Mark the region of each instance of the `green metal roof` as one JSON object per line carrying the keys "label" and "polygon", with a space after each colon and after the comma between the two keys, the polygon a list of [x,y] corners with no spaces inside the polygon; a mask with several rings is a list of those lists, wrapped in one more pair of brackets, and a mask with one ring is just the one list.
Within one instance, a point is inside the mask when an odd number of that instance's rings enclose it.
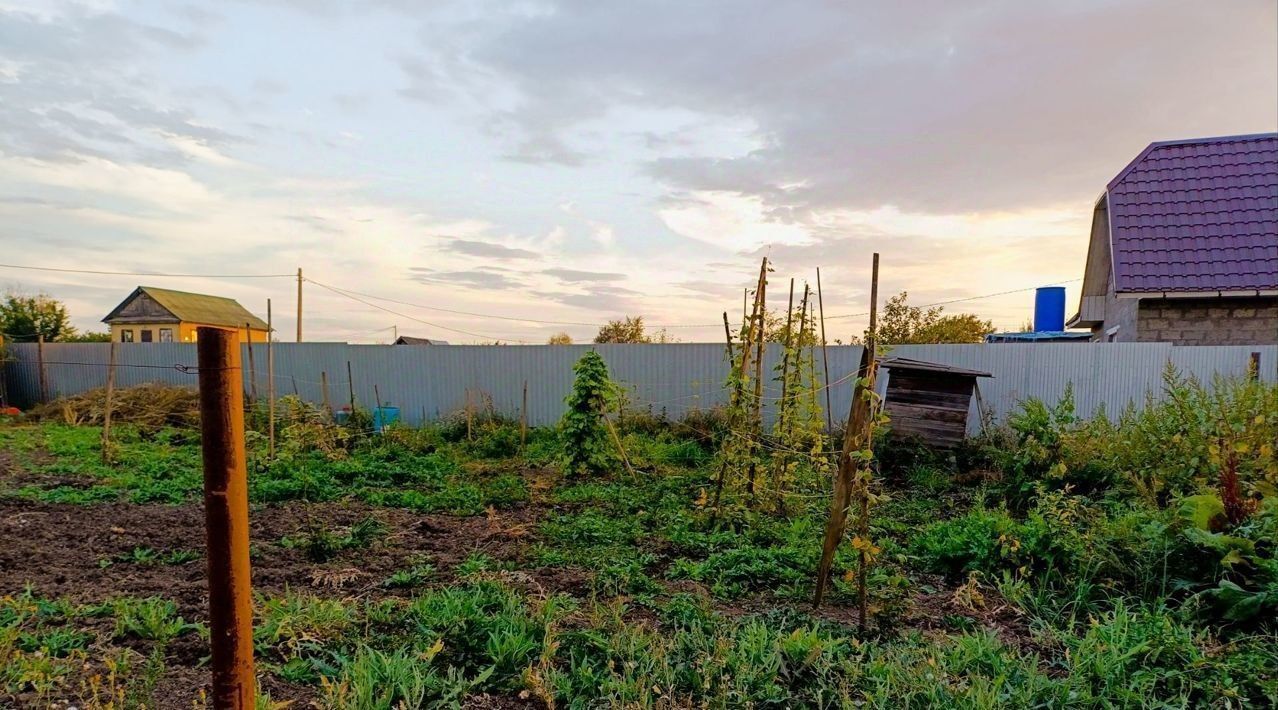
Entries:
{"label": "green metal roof", "polygon": [[131,301],[140,293],[144,293],[181,321],[207,325],[234,327],[243,327],[247,324],[255,329],[267,329],[267,324],[246,309],[234,299],[153,287],[140,286],[103,320],[108,323]]}

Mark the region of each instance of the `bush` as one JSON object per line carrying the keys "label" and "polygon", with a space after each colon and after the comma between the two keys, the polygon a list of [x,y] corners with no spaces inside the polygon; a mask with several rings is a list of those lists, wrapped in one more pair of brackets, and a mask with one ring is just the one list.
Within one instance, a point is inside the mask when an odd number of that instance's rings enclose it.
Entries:
{"label": "bush", "polygon": [[568,475],[602,474],[610,470],[617,460],[614,448],[605,429],[602,419],[615,388],[608,377],[607,366],[597,352],[589,351],[574,366],[576,377],[572,391],[566,399],[567,409],[560,422],[564,448],[564,465]]}

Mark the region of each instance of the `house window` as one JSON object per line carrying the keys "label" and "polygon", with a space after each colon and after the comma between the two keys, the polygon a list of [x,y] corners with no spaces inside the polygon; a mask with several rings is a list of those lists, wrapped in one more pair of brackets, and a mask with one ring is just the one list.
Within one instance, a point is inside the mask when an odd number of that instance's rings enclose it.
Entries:
{"label": "house window", "polygon": [[129,343],[134,342],[134,333],[132,329],[122,329],[120,332],[121,338],[121,342],[125,343]]}
{"label": "house window", "polygon": [[140,338],[143,343],[153,342],[153,334],[152,330],[148,329],[142,329],[140,332],[141,338]]}
{"label": "house window", "polygon": [[159,331],[159,342],[173,342],[173,330],[170,328],[160,328]]}
{"label": "house window", "polygon": [[1120,329],[1120,326],[1113,326],[1105,331],[1105,342],[1117,342],[1117,335]]}

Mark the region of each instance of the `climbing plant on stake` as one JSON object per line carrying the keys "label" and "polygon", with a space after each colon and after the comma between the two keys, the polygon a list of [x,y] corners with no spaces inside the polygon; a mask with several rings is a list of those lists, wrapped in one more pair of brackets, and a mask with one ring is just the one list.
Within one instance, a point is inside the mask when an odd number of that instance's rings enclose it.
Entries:
{"label": "climbing plant on stake", "polygon": [[843,439],[818,569],[813,606],[820,606],[828,583],[835,553],[845,531],[848,512],[856,498],[858,513],[858,533],[866,533],[860,539],[858,578],[860,625],[864,628],[867,612],[865,585],[866,573],[871,559],[868,536],[870,467],[874,404],[875,360],[875,335],[877,323],[877,294],[879,255],[875,253],[872,260],[870,325],[858,370],[849,416]]}
{"label": "climbing plant on stake", "polygon": [[605,474],[616,462],[615,453],[602,417],[614,395],[615,387],[609,378],[607,365],[599,354],[592,350],[584,355],[573,367],[576,376],[572,390],[566,399],[567,409],[560,422],[564,443],[564,463],[566,473],[570,476]]}

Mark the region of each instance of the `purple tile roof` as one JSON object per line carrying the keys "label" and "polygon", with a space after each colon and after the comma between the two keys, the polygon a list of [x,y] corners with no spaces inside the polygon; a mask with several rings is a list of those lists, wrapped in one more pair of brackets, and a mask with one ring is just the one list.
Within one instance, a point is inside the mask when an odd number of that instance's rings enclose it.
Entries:
{"label": "purple tile roof", "polygon": [[1109,184],[1107,190],[1116,292],[1172,292],[1278,290],[1278,133],[1152,143]]}

